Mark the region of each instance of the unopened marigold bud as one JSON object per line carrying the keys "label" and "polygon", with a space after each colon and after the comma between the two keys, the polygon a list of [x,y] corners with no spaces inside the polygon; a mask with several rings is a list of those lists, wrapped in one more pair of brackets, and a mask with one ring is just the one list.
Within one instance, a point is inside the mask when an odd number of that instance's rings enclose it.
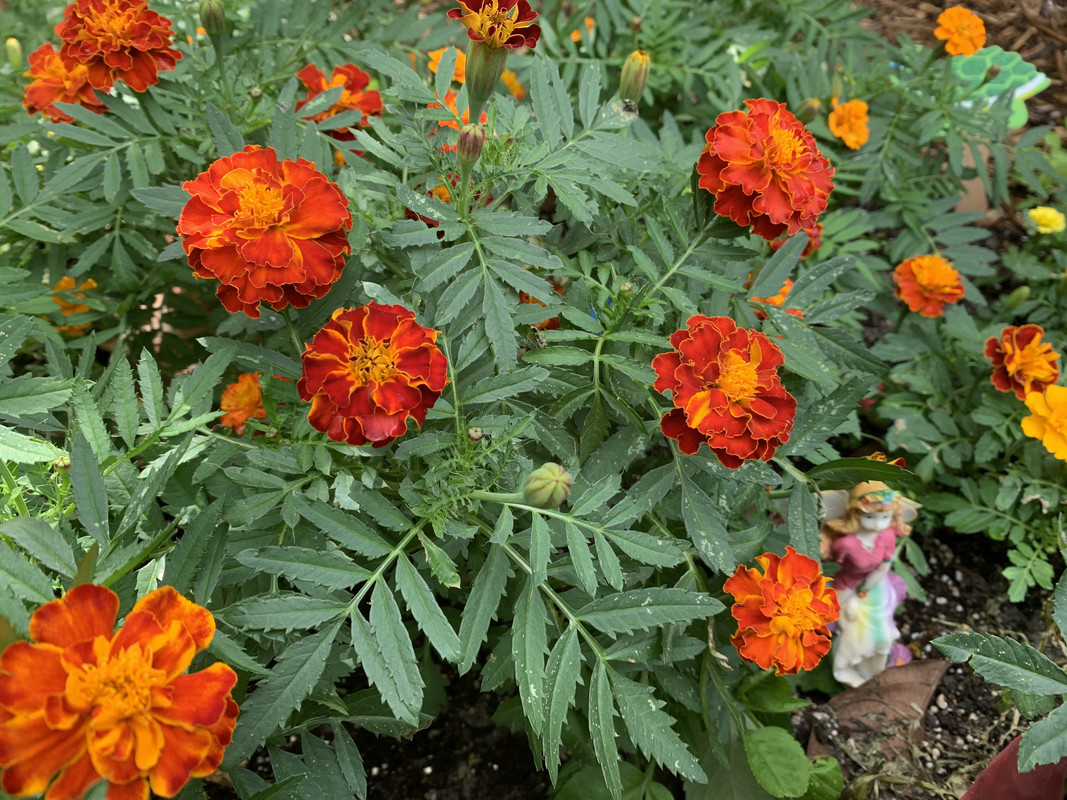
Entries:
{"label": "unopened marigold bud", "polygon": [[835,72],[831,79],[831,101],[839,99],[842,96],[844,88],[844,83],[843,78],[840,72]]}
{"label": "unopened marigold bud", "polygon": [[66,455],[64,455],[55,459],[52,464],[53,468],[59,470],[66,470],[70,469],[72,463],[70,457]]}
{"label": "unopened marigold bud", "polygon": [[619,292],[624,295],[629,295],[633,293],[634,289],[634,285],[629,280],[619,286]]}
{"label": "unopened marigold bud", "polygon": [[225,32],[226,20],[224,8],[220,0],[201,0],[199,7],[199,16],[201,25],[208,35],[219,35]]}
{"label": "unopened marigold bud", "polygon": [[463,126],[460,130],[457,146],[457,156],[460,162],[469,167],[476,163],[480,157],[486,138],[486,132],[483,126],[472,123]]}
{"label": "unopened marigold bud", "polygon": [[573,481],[571,475],[559,464],[552,462],[547,462],[539,468],[533,471],[528,478],[523,490],[524,498],[527,504],[544,509],[555,509],[569,497]]}
{"label": "unopened marigold bud", "polygon": [[473,442],[479,442],[484,436],[484,430],[480,427],[476,426],[472,426],[467,429],[466,434],[469,440]]}
{"label": "unopened marigold bud", "polygon": [[821,109],[822,103],[818,98],[811,97],[804,100],[799,106],[795,115],[800,122],[806,124],[812,121]]}
{"label": "unopened marigold bud", "polygon": [[650,67],[650,57],[646,50],[635,50],[629,55],[622,68],[620,83],[620,97],[625,100],[639,101],[647,83]]}
{"label": "unopened marigold bud", "polygon": [[1031,293],[1031,288],[1027,285],[1023,285],[1016,288],[1004,301],[1004,311],[1011,311],[1015,309],[1028,299]]}
{"label": "unopened marigold bud", "polygon": [[8,37],[5,43],[8,60],[16,72],[21,72],[23,66],[22,62],[23,56],[21,45],[18,39],[12,37]]}

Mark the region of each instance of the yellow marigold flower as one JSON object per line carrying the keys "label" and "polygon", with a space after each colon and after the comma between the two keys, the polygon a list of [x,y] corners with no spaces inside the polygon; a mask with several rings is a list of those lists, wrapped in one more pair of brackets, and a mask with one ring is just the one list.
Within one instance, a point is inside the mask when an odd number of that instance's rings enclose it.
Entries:
{"label": "yellow marigold flower", "polygon": [[120,604],[117,594],[102,586],[84,583],[36,610],[29,623],[30,641],[16,641],[0,653],[0,790],[16,797],[44,794],[50,800],[81,798],[93,785],[106,780],[110,800],[147,800],[150,792],[159,797],[174,797],[192,777],[203,777],[217,770],[234,729],[239,708],[230,695],[238,677],[230,667],[217,662],[198,672],[186,673],[194,657],[208,646],[216,630],[211,612],[181,596],[173,587],[163,587],[146,595],[127,613],[123,627],[113,631]]}
{"label": "yellow marigold flower", "polygon": [[[457,54],[452,81],[458,83],[463,83],[465,80],[466,56],[462,50],[457,50]],[[429,68],[432,73],[436,74],[441,60],[447,48],[441,48],[428,53],[429,59]]]}
{"label": "yellow marigold flower", "polygon": [[1046,206],[1039,206],[1029,210],[1027,214],[1030,220],[1035,226],[1038,233],[1042,234],[1059,233],[1064,231],[1067,226],[1067,219],[1063,213],[1054,208]]}
{"label": "yellow marigold flower", "polygon": [[262,403],[262,392],[259,378],[262,372],[257,372],[241,374],[237,381],[227,386],[220,399],[220,410],[227,412],[218,421],[223,425],[233,430],[238,436],[243,435],[247,419],[265,419],[266,413]]}
{"label": "yellow marigold flower", "polygon": [[1032,415],[1021,420],[1022,431],[1025,435],[1040,440],[1047,450],[1056,458],[1067,461],[1067,387],[1056,385],[1050,385],[1042,392],[1032,392],[1025,397],[1025,403]]}
{"label": "yellow marigold flower", "polygon": [[[83,300],[86,296],[83,290],[91,290],[97,288],[97,283],[92,279],[87,279],[74,291],[76,283],[72,276],[64,276],[52,287],[55,292],[52,296],[53,301],[59,308],[64,318],[92,310],[89,305],[70,301],[59,292],[69,292],[69,297]],[[58,332],[72,336],[80,336],[92,325],[88,322],[74,325],[55,326]]]}
{"label": "yellow marigold flower", "polygon": [[[595,20],[591,17],[584,17],[584,24],[589,35],[592,36],[595,28]],[[570,37],[571,41],[576,43],[580,42],[582,37],[580,28],[570,32]]]}
{"label": "yellow marigold flower", "polygon": [[941,13],[937,19],[938,25],[934,32],[935,37],[945,41],[945,50],[949,55],[971,56],[984,46],[986,41],[986,34],[983,21],[977,15],[961,6],[954,6]]}
{"label": "yellow marigold flower", "polygon": [[526,96],[526,90],[524,84],[518,80],[516,73],[509,69],[504,69],[501,75],[501,79],[514,99],[521,102]]}
{"label": "yellow marigold flower", "polygon": [[828,123],[830,131],[836,138],[841,139],[848,148],[855,150],[861,148],[869,139],[868,115],[868,105],[863,101],[854,99],[840,105],[835,99],[833,110],[829,116]]}

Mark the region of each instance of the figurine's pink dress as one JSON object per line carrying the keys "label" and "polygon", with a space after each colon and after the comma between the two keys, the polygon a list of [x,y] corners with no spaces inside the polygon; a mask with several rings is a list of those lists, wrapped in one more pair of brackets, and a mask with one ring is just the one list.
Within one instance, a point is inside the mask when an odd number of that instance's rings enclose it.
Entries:
{"label": "figurine's pink dress", "polygon": [[838,591],[842,606],[842,613],[834,640],[833,660],[835,677],[850,686],[857,686],[884,670],[899,633],[893,619],[894,612],[906,595],[903,579],[891,573],[873,586],[863,586],[863,580],[883,563],[893,558],[897,536],[896,529],[891,527],[878,533],[869,551],[857,534],[847,535],[834,540],[831,546],[831,558],[843,567],[833,576],[833,585]]}

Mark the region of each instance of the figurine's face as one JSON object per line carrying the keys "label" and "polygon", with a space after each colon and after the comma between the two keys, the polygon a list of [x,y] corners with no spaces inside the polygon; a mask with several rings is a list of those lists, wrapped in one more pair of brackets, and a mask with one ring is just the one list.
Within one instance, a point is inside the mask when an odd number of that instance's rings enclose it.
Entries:
{"label": "figurine's face", "polygon": [[886,510],[860,514],[859,519],[860,526],[865,530],[872,532],[878,532],[890,527],[893,515],[891,511]]}

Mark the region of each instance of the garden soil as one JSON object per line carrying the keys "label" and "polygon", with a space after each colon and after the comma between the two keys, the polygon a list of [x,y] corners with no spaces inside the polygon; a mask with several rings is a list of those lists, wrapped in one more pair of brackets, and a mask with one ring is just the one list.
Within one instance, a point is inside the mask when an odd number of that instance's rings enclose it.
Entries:
{"label": "garden soil", "polygon": [[[899,721],[896,732],[879,723],[866,727],[848,718],[848,703],[831,705],[825,695],[812,694],[813,705],[795,715],[796,734],[803,743],[817,738],[821,751],[834,753],[847,774],[845,798],[880,798],[884,800],[959,799],[991,758],[1027,728],[1027,723],[996,690],[965,667],[949,665],[939,680],[911,688],[930,701]],[[449,701],[431,726],[403,742],[354,732],[368,772],[369,800],[534,800],[548,796],[548,777],[535,768],[525,734],[492,723],[499,699],[479,691],[477,676],[453,676],[447,690]],[[939,658],[929,641],[945,633],[972,630],[1025,639],[1062,664],[1067,654],[1049,619],[1049,593],[1032,590],[1021,605],[1007,602],[1007,584],[999,574],[1006,561],[1004,550],[980,535],[964,536],[949,532],[920,540],[932,570],[922,582],[928,600],[907,599],[898,620],[903,639],[919,660]],[[1064,115],[1067,108],[1067,0],[967,0],[965,5],[985,19],[989,43],[1018,53],[1051,78],[1051,86],[1029,101],[1030,125],[1051,125],[1065,142]],[[931,43],[937,16],[954,1],[904,3],[897,0],[862,0],[874,11],[866,24],[891,40],[903,32],[918,42]],[[988,217],[992,247],[1001,246],[1022,234],[1021,219],[1010,208],[994,209]],[[222,782],[211,782],[208,789],[216,800],[234,797]],[[906,745],[887,753],[882,741],[895,734]],[[250,766],[269,775],[269,763],[260,753]],[[663,782],[678,786],[666,775]]]}

